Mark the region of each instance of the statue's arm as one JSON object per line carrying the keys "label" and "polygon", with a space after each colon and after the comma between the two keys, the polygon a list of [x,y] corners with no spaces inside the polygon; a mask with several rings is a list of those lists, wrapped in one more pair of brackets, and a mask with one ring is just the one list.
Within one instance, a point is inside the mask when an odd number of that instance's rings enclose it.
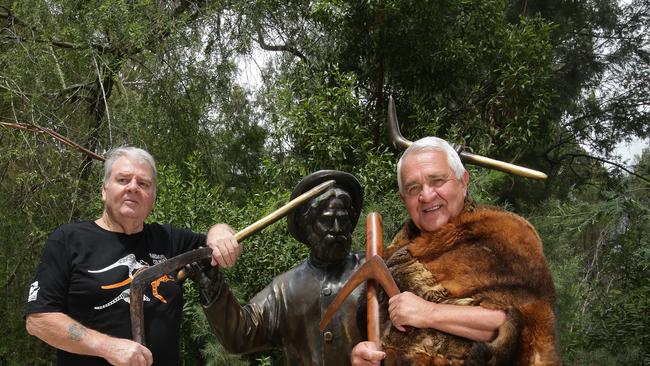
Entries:
{"label": "statue's arm", "polygon": [[274,342],[278,319],[276,292],[272,284],[261,291],[247,304],[242,307],[223,278],[223,276],[219,275],[212,285],[218,288],[210,302],[203,304],[204,310],[212,330],[222,345],[228,352],[240,354],[254,352],[274,347]]}
{"label": "statue's arm", "polygon": [[211,328],[219,341],[228,352],[235,353],[246,353],[255,352],[276,346],[275,336],[278,325],[278,319],[281,315],[277,308],[276,290],[273,283],[262,290],[245,305],[241,305],[226,282],[222,273],[215,267],[204,266],[202,271],[197,274],[196,267],[188,274],[199,286],[200,300]]}

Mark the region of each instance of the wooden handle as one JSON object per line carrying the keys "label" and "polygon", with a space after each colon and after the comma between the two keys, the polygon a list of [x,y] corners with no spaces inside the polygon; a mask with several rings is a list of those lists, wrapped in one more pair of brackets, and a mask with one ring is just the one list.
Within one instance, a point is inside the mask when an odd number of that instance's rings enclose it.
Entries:
{"label": "wooden handle", "polygon": [[[325,192],[334,186],[336,180],[329,180],[318,185],[306,192],[293,199],[278,209],[236,233],[234,238],[239,242],[257,232],[258,232],[287,215],[296,208],[307,201]],[[177,274],[176,278],[178,282],[185,280],[187,276],[185,269],[181,269]]]}
{"label": "wooden handle", "polygon": [[542,180],[547,179],[547,175],[542,172],[528,168],[486,157],[462,151],[459,155],[463,162],[484,167],[501,171],[507,173],[533,179]]}
{"label": "wooden handle", "polygon": [[[377,285],[375,280],[369,279],[367,282],[367,324],[368,340],[373,342],[381,349],[380,330],[380,319],[379,306],[377,294]],[[371,212],[366,219],[366,258],[371,258],[374,256],[381,256],[383,247],[383,239],[382,218],[380,214],[376,212]]]}

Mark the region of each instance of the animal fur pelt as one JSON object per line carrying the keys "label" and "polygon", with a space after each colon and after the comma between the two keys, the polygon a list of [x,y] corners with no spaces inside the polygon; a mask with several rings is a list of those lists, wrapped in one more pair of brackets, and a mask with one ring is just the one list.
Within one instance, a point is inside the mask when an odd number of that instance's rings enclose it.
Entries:
{"label": "animal fur pelt", "polygon": [[556,347],[554,305],[556,299],[555,290],[539,237],[532,225],[521,217],[496,208],[480,206],[464,212],[435,233],[421,233],[411,221],[404,226],[384,253],[384,257],[401,291],[409,291],[431,302],[464,305],[479,305],[486,308],[504,310],[508,319],[499,329],[497,338],[490,343],[472,341],[431,329],[408,328],[407,332],[401,332],[392,326],[381,339],[387,355],[384,365],[560,365]]}

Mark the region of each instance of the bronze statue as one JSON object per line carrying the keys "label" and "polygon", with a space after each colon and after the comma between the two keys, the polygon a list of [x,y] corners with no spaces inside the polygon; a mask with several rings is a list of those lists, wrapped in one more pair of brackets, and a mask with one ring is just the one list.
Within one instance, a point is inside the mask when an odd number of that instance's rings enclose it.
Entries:
{"label": "bronze statue", "polygon": [[200,284],[201,301],[213,331],[226,350],[235,353],[249,353],[275,348],[283,350],[287,365],[350,365],[349,356],[353,346],[363,339],[356,322],[357,303],[362,289],[354,292],[342,305],[342,309],[323,332],[319,330],[318,323],[326,309],[339,290],[364,259],[362,254],[350,252],[352,243],[351,236],[359,218],[363,199],[363,190],[357,179],[352,175],[341,171],[323,170],[311,174],[300,181],[292,193],[291,199],[327,180],[336,180],[335,187],[294,210],[287,218],[289,231],[295,239],[307,245],[311,250],[309,258],[294,268],[275,277],[269,285],[258,293],[246,305],[241,306],[228,287],[218,270],[197,271],[195,265],[189,276]]}

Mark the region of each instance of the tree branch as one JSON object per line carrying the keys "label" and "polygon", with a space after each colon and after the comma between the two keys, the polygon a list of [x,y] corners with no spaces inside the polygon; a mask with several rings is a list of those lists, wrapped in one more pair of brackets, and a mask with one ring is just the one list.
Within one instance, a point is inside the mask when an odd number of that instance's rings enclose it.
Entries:
{"label": "tree branch", "polygon": [[30,30],[34,30],[34,28],[28,24],[17,17],[12,13],[10,8],[2,5],[0,5],[0,9],[4,10],[4,12],[0,12],[0,18],[5,19],[6,19],[12,24],[16,23],[20,25],[32,29]]}
{"label": "tree branch", "polygon": [[594,160],[599,161],[606,164],[612,165],[626,172],[631,175],[650,183],[650,178],[643,176],[632,171],[623,165],[606,159],[591,155],[587,154],[570,153],[562,155],[562,159],[567,158],[586,158]]}
{"label": "tree branch", "polygon": [[[83,84],[74,84],[66,87],[60,90],[55,92],[35,93],[29,93],[13,89],[5,85],[0,84],[0,90],[4,90],[8,92],[23,96],[23,97],[44,96],[52,98],[61,98],[70,99],[76,94],[83,90],[92,90],[94,86],[94,82]],[[90,96],[86,95],[82,95],[75,98],[75,100],[81,99],[91,103],[93,100]]]}
{"label": "tree branch", "polygon": [[602,34],[598,34],[593,32],[583,31],[574,31],[566,33],[580,36],[584,36],[598,39],[611,40],[623,40],[628,41],[639,40],[643,40],[645,41],[650,40],[650,38],[646,38],[642,36],[631,36],[627,37],[623,36],[613,36]]}
{"label": "tree branch", "polygon": [[[89,48],[87,44],[81,44],[62,41],[54,39],[32,38],[27,38],[18,36],[10,35],[5,35],[4,38],[11,41],[18,43],[27,41],[31,41],[36,43],[40,43],[49,44],[58,48],[78,50],[81,49],[87,49]],[[110,47],[105,45],[94,43],[90,43],[90,47],[102,53],[111,52],[113,49]]]}
{"label": "tree branch", "polygon": [[94,159],[101,161],[105,161],[104,157],[93,152],[83,147],[77,143],[56,132],[52,130],[35,124],[29,123],[19,123],[1,122],[0,120],[0,125],[4,127],[17,129],[31,132],[44,133],[63,143],[68,146],[73,148]]}
{"label": "tree branch", "polygon": [[270,45],[265,42],[262,32],[259,29],[257,33],[258,34],[257,41],[261,48],[268,51],[273,51],[288,52],[299,58],[304,62],[309,63],[307,57],[301,52],[296,48],[292,46],[287,44],[281,45]]}

